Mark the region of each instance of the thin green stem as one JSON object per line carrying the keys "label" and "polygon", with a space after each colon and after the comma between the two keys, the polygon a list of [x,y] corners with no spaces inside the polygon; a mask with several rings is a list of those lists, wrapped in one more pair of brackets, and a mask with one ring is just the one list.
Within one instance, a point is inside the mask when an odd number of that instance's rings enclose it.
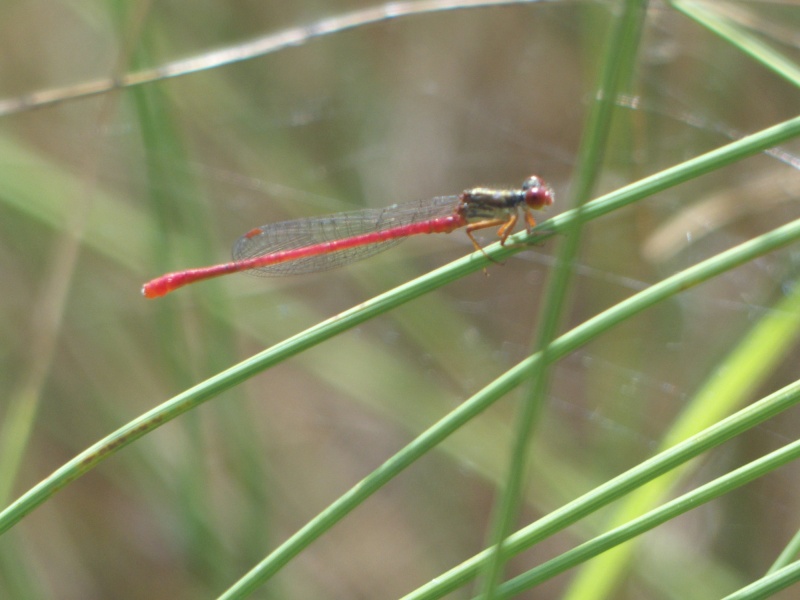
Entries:
{"label": "thin green stem", "polygon": [[767,572],[767,576],[787,566],[797,557],[800,552],[800,531],[795,533],[795,534],[774,563]]}
{"label": "thin green stem", "polygon": [[796,561],[776,571],[769,573],[762,578],[743,588],[723,598],[722,600],[760,600],[768,597],[800,581],[800,561]]}
{"label": "thin green stem", "polygon": [[[542,352],[544,357],[531,372],[531,386],[523,401],[517,423],[505,486],[495,510],[491,537],[494,549],[493,557],[486,570],[482,597],[491,600],[502,576],[505,561],[502,549],[503,542],[511,531],[521,503],[532,434],[547,393],[549,379],[547,373],[549,347],[556,335],[567,306],[566,298],[572,276],[572,267],[581,242],[581,222],[578,218],[560,245],[542,306],[534,349]],[[616,108],[614,101],[630,75],[646,13],[646,0],[626,0],[608,33],[607,47],[595,101],[588,119],[585,136],[579,153],[575,189],[572,204],[580,212],[590,197],[603,162],[603,150],[606,146],[613,114]]]}
{"label": "thin green stem", "polygon": [[795,61],[781,54],[765,43],[755,38],[749,33],[729,21],[722,15],[708,8],[709,2],[700,3],[687,0],[672,0],[671,4],[678,10],[727,41],[729,43],[777,74],[791,82],[796,86],[800,86],[800,69]]}

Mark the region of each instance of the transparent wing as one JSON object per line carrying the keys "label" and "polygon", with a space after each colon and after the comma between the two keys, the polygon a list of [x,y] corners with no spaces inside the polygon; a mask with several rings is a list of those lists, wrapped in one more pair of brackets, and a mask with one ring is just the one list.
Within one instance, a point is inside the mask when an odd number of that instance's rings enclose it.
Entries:
{"label": "transparent wing", "polygon": [[[308,218],[269,224],[256,229],[241,237],[233,247],[233,257],[235,261],[352,237],[446,216],[453,213],[458,203],[458,196],[444,196],[418,202],[373,209],[366,209],[320,217]],[[264,276],[274,276],[309,273],[332,269],[375,255],[403,241],[406,237],[398,237],[262,267],[245,271],[250,274]]]}

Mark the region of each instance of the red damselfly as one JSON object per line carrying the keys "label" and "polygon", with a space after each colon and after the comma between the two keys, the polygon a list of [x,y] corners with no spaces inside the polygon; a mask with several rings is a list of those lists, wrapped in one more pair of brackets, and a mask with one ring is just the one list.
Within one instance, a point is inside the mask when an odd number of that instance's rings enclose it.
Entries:
{"label": "red damselfly", "polygon": [[233,262],[170,273],[152,280],[143,286],[142,293],[147,298],[159,297],[190,283],[230,273],[244,271],[266,276],[308,273],[331,269],[374,255],[412,235],[450,232],[463,227],[477,251],[483,250],[471,233],[477,230],[496,227],[502,244],[509,237],[521,215],[528,231],[536,225],[531,211],[545,208],[553,203],[553,192],[550,186],[534,175],[525,181],[520,189],[499,189],[479,187],[466,190],[459,195],[438,197],[414,203],[393,205],[385,208],[363,210],[275,223],[256,228],[242,236],[233,247]]}

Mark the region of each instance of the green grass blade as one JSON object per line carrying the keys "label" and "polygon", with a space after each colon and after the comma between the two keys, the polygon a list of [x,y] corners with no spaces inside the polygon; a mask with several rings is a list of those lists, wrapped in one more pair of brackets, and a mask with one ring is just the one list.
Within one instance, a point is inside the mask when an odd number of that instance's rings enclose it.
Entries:
{"label": "green grass blade", "polygon": [[723,600],[756,600],[766,598],[800,581],[800,561],[797,561],[765,576],[759,580],[734,593],[724,597]]}
{"label": "green grass blade", "polygon": [[767,574],[771,574],[787,566],[797,557],[800,552],[800,531],[794,535],[792,539],[783,550],[778,558],[768,571]]}
{"label": "green grass blade", "polygon": [[[524,398],[517,421],[505,486],[496,505],[491,534],[494,551],[493,558],[487,565],[484,581],[483,594],[487,600],[491,600],[501,578],[505,562],[501,545],[510,532],[519,510],[533,431],[546,398],[548,389],[547,360],[548,347],[556,335],[567,309],[567,294],[572,278],[572,266],[577,256],[581,241],[579,219],[559,246],[553,271],[546,289],[534,350],[543,352],[545,356],[531,372],[531,388]],[[579,153],[574,196],[570,205],[580,209],[589,199],[603,165],[603,157],[616,107],[613,101],[627,84],[634,65],[634,61],[646,15],[646,3],[639,0],[628,0],[620,5],[620,11],[608,32],[607,49],[595,100],[586,127],[586,134]]]}
{"label": "green grass blade", "polygon": [[708,3],[688,0],[672,0],[671,4],[678,10],[721,37],[732,45],[759,62],[763,65],[791,82],[796,86],[800,86],[800,70],[796,62],[784,56],[765,43],[755,38],[751,34],[730,22],[722,15],[707,8]]}

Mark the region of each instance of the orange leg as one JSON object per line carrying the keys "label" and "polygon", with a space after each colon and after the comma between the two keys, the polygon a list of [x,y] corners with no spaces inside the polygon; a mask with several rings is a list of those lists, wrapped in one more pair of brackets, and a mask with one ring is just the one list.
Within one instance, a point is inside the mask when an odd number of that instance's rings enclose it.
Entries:
{"label": "orange leg", "polygon": [[[536,222],[530,210],[526,209],[524,212],[524,217],[526,224],[526,229],[529,234],[531,234],[531,230],[536,226]],[[530,242],[526,243],[514,244],[509,247],[528,247],[530,244]],[[510,231],[504,232],[506,237],[512,232]],[[505,237],[502,241],[505,246]]]}
{"label": "orange leg", "polygon": [[530,235],[532,227],[533,229],[536,225],[536,222],[530,210],[526,208],[525,212],[525,216],[527,231]]}
{"label": "orange leg", "polygon": [[516,214],[511,215],[504,225],[499,228],[497,233],[501,239],[501,245],[504,246],[507,238],[513,231],[518,219],[518,215]]}
{"label": "orange leg", "polygon": [[[482,221],[468,225],[466,229],[466,232],[476,250],[481,252],[491,261],[496,263],[498,262],[488,256],[472,234],[472,232],[477,230],[499,226],[498,233],[501,239],[501,244],[504,245],[506,240],[517,221],[517,215],[513,214],[506,219],[495,219]],[[488,272],[484,267],[484,272],[488,277]]]}
{"label": "orange leg", "polygon": [[472,234],[473,231],[500,226],[500,230],[497,232],[502,236],[501,232],[505,227],[509,220],[501,219],[492,219],[470,224],[466,228],[466,232],[476,250],[481,252],[488,258],[483,249]]}

